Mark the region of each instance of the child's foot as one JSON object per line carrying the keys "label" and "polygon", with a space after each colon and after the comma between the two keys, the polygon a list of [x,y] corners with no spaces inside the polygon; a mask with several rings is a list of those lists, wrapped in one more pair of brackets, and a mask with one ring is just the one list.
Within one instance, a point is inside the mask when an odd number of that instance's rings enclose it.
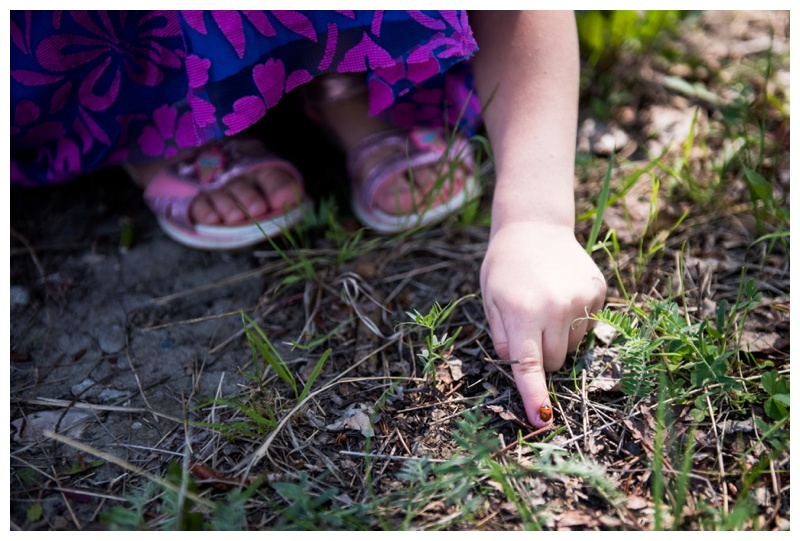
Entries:
{"label": "child's foot", "polygon": [[[454,194],[464,190],[466,180],[472,176],[472,165],[468,156],[460,156],[464,163],[456,167],[439,159],[424,158],[420,160],[407,159],[415,149],[407,140],[409,133],[401,139],[378,136],[394,129],[391,124],[370,115],[367,90],[360,74],[349,75],[333,74],[314,82],[320,86],[312,91],[316,96],[311,98],[312,111],[334,134],[347,154],[352,158],[354,152],[358,154],[350,163],[356,167],[351,173],[356,183],[369,183],[370,176],[392,175],[389,181],[380,181],[376,191],[368,197],[370,204],[387,215],[398,217],[413,215],[433,207],[439,206],[453,198]],[[448,144],[440,133],[424,132],[438,140],[424,142],[440,148],[439,158]],[[376,187],[362,185],[355,188],[370,192]],[[369,144],[371,136],[373,144]]]}
{"label": "child's foot", "polygon": [[208,250],[231,250],[251,246],[265,241],[267,237],[277,236],[298,223],[310,204],[303,190],[303,180],[299,171],[287,161],[269,152],[258,140],[241,136],[227,138],[159,163],[136,167],[128,167],[130,174],[145,188],[144,200],[154,214],[163,231],[174,240],[189,247]]}
{"label": "child's foot", "polygon": [[[193,223],[207,225],[230,225],[240,223],[248,219],[242,207],[254,218],[296,207],[302,196],[301,187],[294,176],[283,167],[262,167],[255,170],[243,172],[239,178],[235,178],[215,191],[198,193],[190,203],[189,216]],[[164,160],[142,164],[130,164],[129,169],[135,182],[143,188],[147,187],[159,172],[179,162],[185,162],[178,167],[195,167],[190,161],[202,156],[202,151],[193,150]],[[238,150],[245,154],[258,153],[257,141],[244,139],[238,142]]]}

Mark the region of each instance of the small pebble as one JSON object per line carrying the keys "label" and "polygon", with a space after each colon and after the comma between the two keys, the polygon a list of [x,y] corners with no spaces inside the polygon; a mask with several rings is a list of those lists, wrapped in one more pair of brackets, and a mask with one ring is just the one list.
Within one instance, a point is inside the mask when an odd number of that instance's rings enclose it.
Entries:
{"label": "small pebble", "polygon": [[71,390],[72,395],[78,397],[83,395],[90,388],[95,385],[95,381],[90,378],[87,378],[79,383],[72,386],[70,390]]}
{"label": "small pebble", "polygon": [[102,391],[98,394],[98,399],[105,402],[109,402],[121,398],[125,397],[129,394],[127,392],[111,388],[107,388]]}
{"label": "small pebble", "polygon": [[136,430],[141,428],[142,427],[142,423],[137,421],[133,423],[132,422],[131,429]]}
{"label": "small pebble", "polygon": [[118,325],[107,325],[99,329],[97,337],[99,348],[105,353],[111,354],[121,351],[126,345],[125,335],[122,328]]}
{"label": "small pebble", "polygon": [[19,306],[22,307],[27,306],[30,300],[30,296],[28,291],[25,287],[17,285],[12,285],[10,289],[10,303],[12,308]]}

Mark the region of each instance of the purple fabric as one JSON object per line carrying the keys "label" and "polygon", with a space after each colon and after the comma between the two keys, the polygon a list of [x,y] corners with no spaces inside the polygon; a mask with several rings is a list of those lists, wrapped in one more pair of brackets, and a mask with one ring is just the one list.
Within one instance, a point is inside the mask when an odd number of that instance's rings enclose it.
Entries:
{"label": "purple fabric", "polygon": [[473,93],[469,58],[477,49],[465,11],[49,11],[11,11],[11,184],[36,185],[60,182],[103,166],[174,156],[181,148],[194,147],[242,131],[255,123],[287,93],[327,72],[364,72],[370,94],[370,112],[403,127],[438,127],[445,123],[471,129],[479,116],[479,104]]}

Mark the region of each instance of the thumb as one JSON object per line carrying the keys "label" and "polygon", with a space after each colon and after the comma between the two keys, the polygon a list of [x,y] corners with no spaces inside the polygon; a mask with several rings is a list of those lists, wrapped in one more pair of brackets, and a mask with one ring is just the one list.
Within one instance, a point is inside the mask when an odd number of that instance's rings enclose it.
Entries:
{"label": "thumb", "polygon": [[512,370],[529,422],[537,428],[545,427],[551,420],[550,412],[552,411],[549,395],[547,390],[541,343],[542,337],[539,333],[535,339],[529,338],[524,341],[523,346],[512,358],[517,359],[518,363],[512,365]]}

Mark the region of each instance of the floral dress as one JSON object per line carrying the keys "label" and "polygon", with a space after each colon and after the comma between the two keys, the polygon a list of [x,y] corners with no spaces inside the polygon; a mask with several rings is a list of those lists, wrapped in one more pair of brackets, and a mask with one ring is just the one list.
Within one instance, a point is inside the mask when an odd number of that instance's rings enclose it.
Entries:
{"label": "floral dress", "polygon": [[370,112],[402,127],[456,125],[469,130],[479,117],[479,105],[473,91],[470,58],[477,49],[465,11],[11,11],[11,183],[30,186],[61,182],[104,166],[170,157],[183,148],[196,146],[245,130],[281,101],[283,96],[327,72],[363,72],[368,83]]}

